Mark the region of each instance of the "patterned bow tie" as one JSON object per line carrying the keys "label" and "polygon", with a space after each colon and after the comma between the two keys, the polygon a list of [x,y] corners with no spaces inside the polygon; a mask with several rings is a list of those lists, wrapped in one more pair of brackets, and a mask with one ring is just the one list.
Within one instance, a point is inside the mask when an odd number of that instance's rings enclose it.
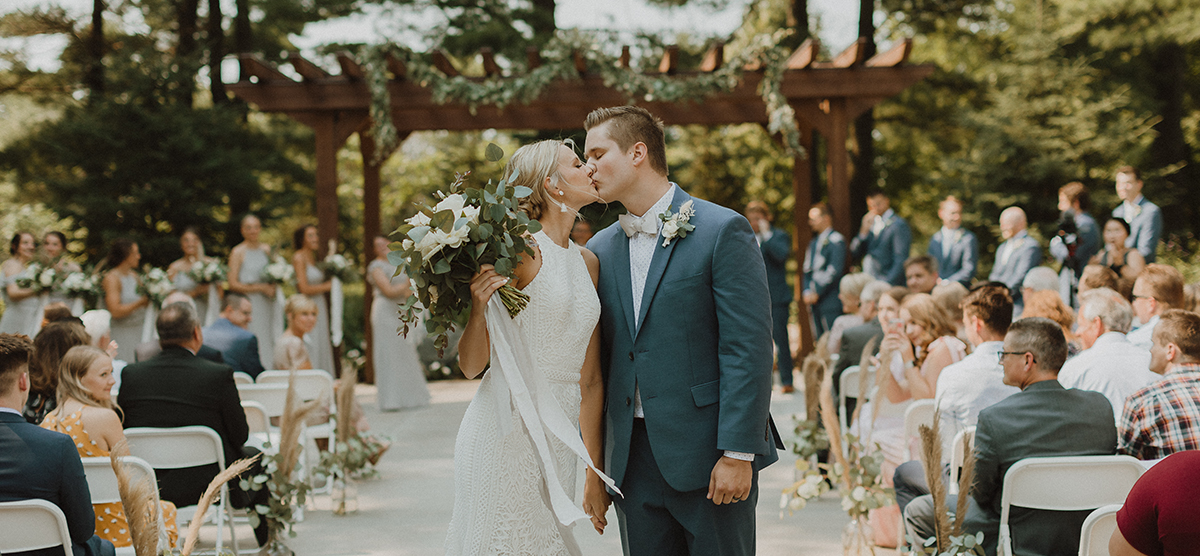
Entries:
{"label": "patterned bow tie", "polygon": [[658,232],[658,227],[657,220],[651,216],[636,217],[628,214],[619,215],[619,224],[628,237],[633,237],[639,233],[646,234],[650,236],[657,236]]}

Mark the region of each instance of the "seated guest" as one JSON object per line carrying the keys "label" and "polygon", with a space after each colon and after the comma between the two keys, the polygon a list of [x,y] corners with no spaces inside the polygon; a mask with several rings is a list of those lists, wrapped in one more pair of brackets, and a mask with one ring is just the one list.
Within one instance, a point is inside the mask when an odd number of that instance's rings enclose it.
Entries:
{"label": "seated guest", "polygon": [[[1116,433],[1110,405],[1104,396],[1096,392],[1063,388],[1056,378],[1067,352],[1065,339],[1058,324],[1045,318],[1018,319],[1009,329],[999,356],[1003,366],[1005,384],[1018,387],[1022,391],[980,411],[975,436],[975,478],[964,526],[964,533],[984,532],[983,547],[989,556],[994,555],[997,547],[1003,480],[1008,469],[1019,460],[1031,457],[1051,457],[1114,454],[1116,447]],[[1057,555],[1077,553],[1082,524],[1091,511],[1065,512],[1036,510],[1012,507],[1009,514],[1013,552],[1022,555]],[[904,519],[915,539],[926,539],[934,534],[931,498],[927,495],[911,501],[906,510]],[[954,497],[948,497],[948,507],[954,507]]]}
{"label": "seated guest", "polygon": [[1086,291],[1099,288],[1108,288],[1121,293],[1123,297],[1129,298],[1128,292],[1123,291],[1120,287],[1118,275],[1109,268],[1099,265],[1087,265],[1084,269],[1081,275],[1077,293],[1081,294]]}
{"label": "seated guest", "polygon": [[[958,362],[944,368],[938,378],[934,405],[940,409],[944,464],[950,461],[952,440],[957,433],[975,424],[980,411],[1020,391],[1003,383],[1003,370],[997,359],[1012,320],[1012,301],[1007,289],[1001,284],[988,284],[975,287],[961,302],[961,311],[968,339],[975,347],[972,353]],[[915,497],[930,493],[921,462],[912,460],[899,466],[894,477],[895,490],[901,511]]]}
{"label": "seated guest", "polygon": [[60,360],[71,347],[88,344],[89,339],[85,330],[80,324],[70,321],[60,321],[46,326],[40,330],[33,342],[34,350],[30,358],[29,369],[32,387],[24,413],[26,420],[32,424],[39,424],[47,414],[57,406],[57,394]]}
{"label": "seated guest", "polygon": [[1074,357],[1081,349],[1077,339],[1071,331],[1075,324],[1076,316],[1074,311],[1066,305],[1058,292],[1053,290],[1045,290],[1032,292],[1027,288],[1022,296],[1027,301],[1021,318],[1036,317],[1047,318],[1059,323],[1068,342],[1068,357]]}
{"label": "seated guest", "polygon": [[942,281],[957,282],[967,287],[974,278],[979,258],[977,238],[972,232],[961,227],[962,202],[953,196],[947,196],[939,205],[938,215],[943,224],[942,228],[932,236],[927,253],[935,259],[938,276]]}
{"label": "seated guest", "polygon": [[1120,279],[1132,282],[1146,266],[1147,262],[1141,253],[1134,246],[1125,246],[1130,234],[1130,225],[1123,219],[1114,217],[1107,220],[1103,229],[1104,247],[1090,259],[1089,263],[1104,266],[1114,271]]}
{"label": "seated guest", "polygon": [[273,360],[275,368],[281,370],[308,370],[313,368],[304,336],[315,327],[318,310],[316,304],[308,297],[297,294],[289,297],[285,305],[285,314],[287,321],[287,326],[281,337],[276,339]]}
{"label": "seated guest", "polygon": [[260,360],[257,338],[246,328],[252,319],[252,302],[243,294],[228,291],[224,298],[220,317],[211,324],[203,329],[205,344],[217,350],[222,354],[224,361],[232,367],[234,371],[246,373],[255,378],[264,370]]}
{"label": "seated guest", "polygon": [[828,347],[831,354],[839,354],[842,338],[845,330],[862,324],[868,319],[864,319],[864,308],[869,303],[869,311],[865,311],[872,319],[874,315],[874,301],[867,302],[863,298],[863,289],[874,280],[871,276],[864,273],[856,273],[844,275],[839,284],[839,299],[842,305],[842,315],[834,320],[829,332]]}
{"label": "seated guest", "polygon": [[1159,321],[1159,317],[1165,310],[1183,307],[1183,290],[1184,280],[1182,274],[1173,267],[1161,264],[1149,264],[1142,272],[1134,283],[1132,305],[1134,313],[1141,325],[1128,334],[1129,341],[1145,349],[1150,349],[1154,329]]}
{"label": "seated guest", "polygon": [[1132,320],[1132,310],[1129,304],[1119,293],[1107,288],[1088,290],[1080,296],[1080,308],[1077,321],[1077,333],[1084,351],[1065,362],[1059,374],[1059,381],[1064,387],[1095,391],[1104,394],[1114,408],[1114,418],[1119,421],[1126,400],[1130,395],[1156,380],[1158,376],[1149,370],[1150,352],[1131,344],[1125,336]]}
{"label": "seated guest", "polygon": [[907,288],[912,292],[930,294],[938,282],[937,260],[928,255],[917,255],[905,261],[904,268]]}
{"label": "seated guest", "polygon": [[[160,353],[145,361],[125,367],[118,402],[125,412],[124,427],[177,427],[198,425],[211,428],[221,437],[226,464],[245,457],[252,457],[258,451],[245,446],[248,436],[248,427],[230,367],[196,356],[204,341],[196,314],[187,303],[174,303],[164,307],[157,317],[156,326],[163,349]],[[218,471],[215,465],[193,468],[156,470],[162,498],[182,507],[195,504]],[[234,507],[245,508],[252,504],[267,504],[268,495],[265,489],[246,494],[235,479],[228,483]],[[266,525],[264,521],[254,531],[260,545],[266,541]],[[249,473],[261,474],[261,465],[256,464]]]}
{"label": "seated guest", "polygon": [[[902,287],[893,287],[885,281],[877,280],[864,288],[862,298],[864,305],[868,304],[874,314],[865,320],[865,324],[848,329],[844,334],[838,360],[834,367],[832,378],[833,386],[833,394],[836,400],[840,391],[840,376],[848,367],[860,364],[864,350],[869,344],[873,344],[871,355],[877,354],[885,331],[881,324],[885,320],[890,321],[894,320],[893,327],[899,322],[899,304],[896,300],[896,296],[902,298],[908,291]],[[852,413],[854,405],[848,401],[847,411]],[[892,297],[887,294],[893,289],[897,290]]]}
{"label": "seated guest", "polygon": [[[47,415],[41,424],[42,428],[71,436],[81,457],[108,457],[113,447],[125,440],[119,410],[111,397],[111,390],[115,380],[112,375],[112,358],[103,351],[89,345],[72,347],[62,359],[58,389],[58,407]],[[128,523],[121,502],[92,504],[96,515],[96,534],[118,547],[133,546]],[[169,502],[162,502],[162,513],[171,545],[175,544],[177,536],[175,506]]]}
{"label": "seated guest", "polygon": [[1172,309],[1163,313],[1159,324],[1154,333],[1149,370],[1164,376],[1161,379],[1137,391],[1126,400],[1120,422],[1120,452],[1145,460],[1158,459],[1179,451],[1200,449],[1200,315],[1185,311]]}
{"label": "seated guest", "polygon": [[1184,304],[1183,309],[1196,313],[1200,313],[1200,282],[1194,282],[1196,283],[1187,284],[1184,289]]}
{"label": "seated guest", "polygon": [[[159,341],[153,340],[138,345],[135,351],[135,362],[145,361],[158,354],[162,349]],[[197,309],[195,302],[190,294],[180,291],[173,291],[164,299],[163,306],[178,303],[188,304],[193,310]],[[198,356],[220,364],[224,363],[223,357],[220,351],[203,344],[197,354]]]}
{"label": "seated guest", "polygon": [[995,261],[988,280],[1004,283],[1012,293],[1014,305],[1014,314],[1019,315],[1023,307],[1021,287],[1027,273],[1041,262],[1042,255],[1040,245],[1027,233],[1027,220],[1025,212],[1020,207],[1010,207],[1001,212],[1000,223],[1001,234],[1005,241],[997,248]]}
{"label": "seated guest", "polygon": [[1021,285],[1022,289],[1022,297],[1036,292],[1045,291],[1058,291],[1060,286],[1059,278],[1053,269],[1045,266],[1040,266],[1032,268],[1026,275]]}
{"label": "seated guest", "polygon": [[931,294],[940,307],[950,316],[955,328],[957,337],[964,342],[968,341],[965,332],[964,324],[962,320],[961,303],[969,291],[962,283],[954,281],[945,281],[935,286]]}
{"label": "seated guest", "polygon": [[1134,485],[1116,516],[1117,525],[1109,544],[1109,553],[1113,556],[1161,555],[1171,556],[1194,554],[1200,543],[1200,520],[1196,519],[1196,505],[1200,495],[1200,451],[1186,451],[1172,454],[1146,471]]}
{"label": "seated guest", "polygon": [[50,323],[68,320],[80,323],[79,319],[72,314],[70,309],[65,303],[59,302],[54,302],[46,305],[44,309],[42,325],[43,327]]}
{"label": "seated guest", "polygon": [[117,345],[111,338],[111,315],[107,310],[99,309],[85,312],[79,317],[90,339],[89,345],[96,347],[106,352],[113,360],[113,374],[115,381],[113,389],[114,394],[119,391],[121,379],[121,372],[128,363],[115,358],[118,352]]}
{"label": "seated guest", "polygon": [[[40,499],[56,504],[64,514],[72,543],[71,552],[76,556],[112,555],[115,551],[112,544],[94,535],[96,520],[81,459],[71,438],[27,423],[22,416],[31,385],[27,368],[34,345],[23,335],[0,334],[0,502]],[[62,547],[18,553],[24,556],[62,556]]]}

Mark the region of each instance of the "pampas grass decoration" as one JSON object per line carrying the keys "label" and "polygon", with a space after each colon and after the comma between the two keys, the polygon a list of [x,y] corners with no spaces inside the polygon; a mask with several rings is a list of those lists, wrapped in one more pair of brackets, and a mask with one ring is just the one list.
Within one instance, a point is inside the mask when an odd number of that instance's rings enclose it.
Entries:
{"label": "pampas grass decoration", "polygon": [[273,478],[277,484],[285,484],[289,482],[293,471],[298,462],[302,447],[299,440],[303,425],[310,414],[320,406],[320,400],[311,400],[307,402],[298,402],[295,383],[296,371],[292,370],[289,374],[288,384],[283,413],[280,419],[280,443],[278,452],[276,456],[278,476]]}
{"label": "pampas grass decoration", "polygon": [[962,526],[967,512],[968,502],[973,486],[976,459],[973,447],[971,442],[964,442],[963,464],[960,472],[959,483],[959,492],[957,501],[955,519],[952,534],[957,536],[962,534]]}
{"label": "pampas grass decoration", "polygon": [[853,489],[849,472],[850,467],[842,448],[842,434],[832,395],[832,375],[825,371],[820,390],[820,416],[830,442],[830,453],[838,465],[842,467],[841,477],[848,492]]}
{"label": "pampas grass decoration", "polygon": [[827,365],[814,351],[804,358],[801,367],[805,391],[806,419],[815,421],[820,418],[820,396],[821,386]]}
{"label": "pampas grass decoration", "polygon": [[127,441],[123,440],[111,448],[110,457],[111,465],[116,477],[119,492],[133,547],[137,556],[153,556],[157,554],[160,534],[159,507],[156,486],[146,477],[139,481],[134,482],[117,454],[128,453]]}
{"label": "pampas grass decoration", "polygon": [[[192,520],[187,531],[182,551],[180,556],[189,556],[194,548],[199,536],[199,530],[204,521],[204,516],[211,505],[220,492],[223,485],[247,471],[262,454],[258,454],[251,458],[241,459],[228,466],[212,480],[199,500]],[[138,556],[142,556],[139,551]]]}
{"label": "pampas grass decoration", "polygon": [[344,443],[355,434],[356,429],[353,417],[355,393],[355,386],[357,382],[357,371],[347,364],[343,369],[336,397],[336,404],[337,408],[336,439],[338,443]]}
{"label": "pampas grass decoration", "polygon": [[871,363],[872,355],[878,342],[878,338],[872,338],[865,346],[860,356],[859,365],[859,370],[860,388],[858,402],[852,415],[849,422],[853,424],[860,416],[861,410],[866,400],[869,371],[872,367]]}
{"label": "pampas grass decoration", "polygon": [[[933,508],[935,519],[934,523],[936,534],[936,540],[939,554],[950,548],[949,534],[951,530],[946,505],[947,489],[942,477],[941,467],[942,457],[942,446],[940,436],[940,419],[934,418],[932,427],[925,425],[918,427],[922,443],[922,452],[923,464],[933,503]],[[939,414],[935,408],[935,415]]]}

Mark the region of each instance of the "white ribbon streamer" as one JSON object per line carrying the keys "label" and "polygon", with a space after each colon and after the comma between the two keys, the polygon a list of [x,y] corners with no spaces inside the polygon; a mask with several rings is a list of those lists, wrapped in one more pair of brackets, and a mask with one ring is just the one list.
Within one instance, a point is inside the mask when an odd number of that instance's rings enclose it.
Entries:
{"label": "white ribbon streamer", "polygon": [[157,317],[157,309],[152,301],[146,308],[141,341],[143,343],[149,342],[158,338],[155,322]]}
{"label": "white ribbon streamer", "polygon": [[344,295],[342,282],[336,277],[331,278],[330,305],[330,313],[329,317],[332,345],[336,347],[342,345],[344,332],[343,319]]}
{"label": "white ribbon streamer", "polygon": [[205,321],[201,326],[206,327],[211,325],[218,318],[220,310],[220,305],[219,292],[216,284],[210,283],[208,286]]}
{"label": "white ribbon streamer", "polygon": [[275,284],[275,302],[272,311],[272,315],[270,315],[272,327],[272,341],[277,341],[283,334],[285,327],[284,307],[286,302],[281,284]]}
{"label": "white ribbon streamer", "polygon": [[35,337],[42,327],[44,319],[45,308],[49,302],[49,293],[41,293],[39,296],[39,304],[34,316],[34,320],[32,324],[33,333],[30,337]]}
{"label": "white ribbon streamer", "polygon": [[533,442],[544,479],[543,495],[548,497],[549,507],[562,525],[567,526],[590,517],[566,494],[561,484],[549,443],[549,436],[555,436],[570,449],[618,495],[622,495],[612,479],[595,467],[578,432],[572,424],[550,390],[549,382],[545,376],[533,371],[532,359],[513,322],[499,297],[494,295],[487,305],[486,316],[488,333],[491,341],[491,367],[489,372],[494,383],[499,421],[502,434],[510,429],[512,422],[510,415],[514,406]]}

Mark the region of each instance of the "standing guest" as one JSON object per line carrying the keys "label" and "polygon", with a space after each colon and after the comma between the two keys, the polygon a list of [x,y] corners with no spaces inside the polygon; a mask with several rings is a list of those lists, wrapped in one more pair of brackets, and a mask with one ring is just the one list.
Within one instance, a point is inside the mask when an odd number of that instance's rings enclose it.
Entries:
{"label": "standing guest", "polygon": [[121,238],[114,242],[103,265],[107,270],[102,281],[104,292],[104,306],[112,316],[111,329],[112,340],[118,343],[118,360],[134,361],[136,348],[140,343],[143,336],[144,321],[150,301],[147,297],[138,293],[140,279],[137,270],[141,258],[138,244],[129,239]]}
{"label": "standing guest", "polygon": [[[979,412],[974,444],[976,456],[974,484],[963,527],[967,534],[984,533],[982,545],[989,556],[995,555],[998,539],[1003,479],[1009,468],[1023,458],[1115,454],[1117,436],[1110,405],[1103,395],[1095,392],[1064,388],[1057,380],[1058,371],[1066,357],[1066,342],[1057,323],[1041,318],[1025,318],[1012,323],[1000,354],[1006,384],[1022,390]],[[1061,512],[1012,507],[1008,519],[1013,554],[1034,555],[1077,554],[1082,525],[1091,511]],[[906,522],[915,539],[933,537],[933,506],[930,496],[922,496],[909,504],[906,510]],[[947,497],[948,507],[955,507],[957,497]]]}
{"label": "standing guest", "polygon": [[387,238],[380,236],[375,238],[374,244],[376,257],[368,266],[368,280],[372,285],[374,294],[371,310],[371,318],[373,337],[373,358],[380,411],[393,411],[401,409],[429,405],[430,397],[421,363],[416,348],[424,330],[422,321],[412,324],[407,337],[398,335],[397,306],[411,295],[409,277],[404,274],[396,274],[396,267],[387,260],[389,250]]}
{"label": "standing guest", "polygon": [[1172,454],[1146,471],[1133,486],[1122,507],[1116,514],[1117,529],[1113,533],[1108,548],[1111,556],[1163,555],[1174,556],[1193,554],[1200,545],[1200,520],[1195,519],[1196,502],[1200,497],[1200,450]]}
{"label": "standing guest", "polygon": [[1024,296],[1026,304],[1021,318],[1039,317],[1051,320],[1059,324],[1068,343],[1068,357],[1072,358],[1080,352],[1082,348],[1072,331],[1076,320],[1076,314],[1070,307],[1065,304],[1057,291],[1053,290],[1044,290],[1033,292],[1026,289]]}
{"label": "standing guest", "polygon": [[325,370],[331,374],[335,372],[328,306],[325,296],[332,288],[332,279],[326,279],[325,274],[317,264],[317,256],[321,247],[318,229],[315,225],[305,224],[296,229],[293,235],[293,244],[295,252],[292,258],[299,293],[309,297],[317,309],[317,318],[314,328],[303,338],[312,357],[313,368]]}
{"label": "standing guest", "polygon": [[938,215],[943,224],[942,228],[932,236],[927,253],[935,259],[938,276],[941,280],[958,282],[965,286],[969,286],[975,275],[979,258],[978,240],[972,232],[961,227],[962,221],[961,216],[963,207],[961,201],[956,196],[947,196],[939,205]]}
{"label": "standing guest", "polygon": [[1152,342],[1152,334],[1161,314],[1167,310],[1183,307],[1183,288],[1184,280],[1182,274],[1173,267],[1161,264],[1150,264],[1138,277],[1132,288],[1133,298],[1132,305],[1135,316],[1141,325],[1128,334],[1129,342],[1148,350]]}
{"label": "standing guest", "polygon": [[[859,365],[868,346],[872,346],[869,355],[874,356],[879,353],[881,342],[886,331],[899,332],[902,328],[899,313],[901,303],[908,294],[907,289],[901,286],[891,286],[883,281],[875,281],[864,288],[863,299],[875,299],[875,317],[866,319],[864,324],[847,330],[843,336],[840,354],[832,375],[833,387],[833,395],[836,400],[840,392],[840,379],[842,374],[848,367]],[[847,414],[852,413],[857,400],[853,398],[847,398]]]}
{"label": "standing guest", "polygon": [[1163,313],[1160,324],[1154,331],[1149,369],[1163,378],[1139,390],[1126,399],[1119,426],[1119,452],[1144,460],[1158,459],[1179,451],[1200,449],[1200,314],[1174,309]]}
{"label": "standing guest", "polygon": [[1118,292],[1128,300],[1130,295],[1120,289],[1119,276],[1109,268],[1105,266],[1094,264],[1089,264],[1084,269],[1081,275],[1078,287],[1077,296],[1088,290],[1102,288],[1108,288]]}
{"label": "standing guest", "polygon": [[1100,392],[1108,398],[1114,409],[1114,418],[1119,421],[1126,399],[1136,391],[1157,380],[1158,376],[1149,370],[1150,352],[1130,343],[1126,336],[1132,321],[1132,307],[1117,291],[1105,288],[1088,291],[1081,295],[1076,330],[1084,351],[1068,360],[1059,373],[1059,381],[1065,388],[1076,388]]}
{"label": "standing guest", "polygon": [[1049,247],[1051,255],[1061,264],[1060,283],[1060,294],[1065,302],[1072,306],[1076,306],[1075,290],[1084,267],[1101,247],[1101,237],[1097,222],[1088,212],[1088,194],[1085,186],[1079,182],[1072,182],[1060,187],[1058,195],[1058,208],[1062,213],[1058,226],[1058,233],[1050,240]]}
{"label": "standing guest", "polygon": [[[793,292],[787,281],[786,266],[791,250],[791,240],[786,232],[771,225],[773,217],[769,208],[761,201],[753,201],[746,206],[745,215],[752,227],[766,267],[766,273],[771,303],[772,325],[772,336],[777,359],[776,366],[779,372],[781,388],[784,393],[793,392],[793,361],[788,330],[788,323]],[[827,286],[838,278],[823,273],[817,277],[820,293],[827,293]],[[814,330],[814,335],[819,336],[826,330],[823,315],[813,314],[814,326],[821,331]],[[803,269],[807,294],[810,270],[810,265],[807,258]]]}
{"label": "standing guest", "polygon": [[[40,427],[67,435],[74,441],[80,457],[108,457],[115,446],[126,440],[121,423],[120,408],[113,402],[111,391],[115,381],[112,372],[112,359],[103,350],[87,345],[72,347],[62,358],[58,387],[58,407],[46,416]],[[132,539],[122,502],[92,504],[96,517],[96,534],[118,547],[132,547]],[[169,502],[162,502],[161,510],[170,542],[173,546],[177,540],[176,507]],[[117,455],[128,455],[127,447],[123,453]]]}
{"label": "standing guest", "polygon": [[907,288],[914,293],[930,294],[938,283],[939,277],[936,259],[929,255],[919,255],[906,260],[904,265]]}
{"label": "standing guest", "polygon": [[905,284],[903,263],[909,256],[911,245],[911,230],[907,222],[890,207],[890,200],[884,192],[876,188],[867,192],[868,212],[864,215],[858,235],[851,241],[850,250],[855,260],[861,260],[863,271],[877,278],[898,286]]}
{"label": "standing guest", "polygon": [[1015,314],[1019,315],[1023,306],[1020,288],[1027,273],[1041,262],[1042,255],[1040,245],[1027,233],[1027,221],[1025,213],[1021,208],[1013,206],[1004,210],[1000,217],[1000,227],[1002,236],[1005,241],[997,248],[995,263],[989,276],[989,281],[1000,282],[1009,287],[1013,297]]}
{"label": "standing guest", "polygon": [[[814,324],[813,337],[819,337],[829,331],[835,319],[842,314],[842,301],[838,298],[840,282],[845,272],[847,251],[844,237],[832,227],[832,218],[826,205],[819,203],[809,210],[809,224],[814,235],[806,250],[803,268],[803,300],[810,308]],[[769,285],[771,273],[777,269],[781,276],[784,270],[783,265],[774,260],[768,264]],[[767,254],[766,241],[763,245],[764,260],[772,259]],[[780,309],[786,313],[787,307],[786,303]],[[781,324],[777,318],[776,327]],[[787,236],[780,231],[786,241]]]}
{"label": "standing guest", "polygon": [[[830,328],[828,340],[829,352],[835,355],[839,353],[843,334],[845,330],[862,324],[867,320],[874,317],[874,301],[867,302],[862,297],[864,288],[875,279],[864,272],[844,275],[839,284],[839,299],[842,304],[842,315],[835,319]],[[870,303],[870,308],[865,313],[869,315],[865,320],[864,316],[864,309],[867,303]]]}
{"label": "standing guest", "polygon": [[1148,264],[1156,261],[1156,251],[1163,231],[1163,218],[1160,208],[1142,195],[1143,183],[1137,170],[1131,166],[1123,166],[1117,170],[1115,186],[1118,196],[1124,202],[1112,211],[1112,216],[1123,220],[1128,223],[1131,233],[1125,245],[1136,249]]}
{"label": "standing guest", "polygon": [[198,284],[189,274],[194,265],[198,263],[205,263],[213,259],[206,256],[199,234],[195,228],[187,227],[180,236],[180,245],[184,256],[169,265],[167,269],[168,276],[172,281],[176,290],[184,292],[194,299],[198,315],[202,323],[206,323],[210,292],[209,284]]}
{"label": "standing guest", "polygon": [[594,233],[591,223],[586,220],[581,219],[577,219],[573,225],[570,236],[571,241],[577,245],[584,246],[590,240]]}
{"label": "standing guest", "polygon": [[[41,499],[55,504],[64,514],[72,545],[68,551],[76,556],[115,555],[114,545],[95,536],[95,519],[83,465],[74,443],[68,436],[46,430],[26,422],[21,416],[21,409],[25,407],[30,385],[27,367],[33,347],[28,337],[0,333],[0,471],[0,502],[34,499]],[[51,556],[64,554],[61,546],[21,553],[32,556]]]}
{"label": "standing guest", "polygon": [[1104,228],[1104,248],[1090,259],[1090,264],[1102,265],[1111,269],[1123,280],[1132,283],[1145,267],[1146,261],[1143,256],[1137,249],[1126,245],[1131,229],[1129,225],[1125,220],[1114,217],[1106,221]]}
{"label": "standing guest", "polygon": [[220,317],[210,325],[202,329],[205,345],[217,350],[221,353],[224,360],[235,372],[243,372],[255,379],[264,369],[260,358],[257,337],[247,329],[252,319],[252,304],[246,295],[234,292],[227,292],[224,297]]}
{"label": "standing guest", "polygon": [[256,318],[249,322],[247,328],[259,340],[259,354],[263,368],[271,367],[274,350],[274,341],[277,334],[276,329],[282,330],[282,323],[276,323],[276,286],[265,282],[263,271],[270,262],[271,251],[269,246],[260,242],[261,222],[256,216],[251,214],[243,217],[240,225],[243,242],[234,247],[230,254],[228,279],[230,290],[246,295],[250,299]]}
{"label": "standing guest", "polygon": [[57,396],[60,362],[65,353],[73,347],[88,344],[90,339],[82,325],[74,322],[65,321],[51,324],[42,329],[35,338],[33,342],[34,351],[29,362],[30,390],[27,402],[23,414],[30,424],[40,424],[46,415],[58,406]]}
{"label": "standing guest", "polygon": [[[42,245],[43,257],[47,264],[53,267],[60,276],[70,273],[82,271],[79,264],[65,257],[67,240],[65,234],[59,231],[49,231],[44,235]],[[73,300],[56,290],[50,293],[49,302],[65,303],[69,306]]]}
{"label": "standing guest", "polygon": [[0,265],[0,269],[3,273],[3,291],[4,311],[0,321],[0,333],[20,334],[32,337],[37,333],[39,323],[37,314],[41,301],[33,290],[20,287],[15,282],[21,277],[29,264],[33,261],[36,251],[36,241],[34,236],[27,232],[18,232],[13,237],[10,244],[10,258]]}

